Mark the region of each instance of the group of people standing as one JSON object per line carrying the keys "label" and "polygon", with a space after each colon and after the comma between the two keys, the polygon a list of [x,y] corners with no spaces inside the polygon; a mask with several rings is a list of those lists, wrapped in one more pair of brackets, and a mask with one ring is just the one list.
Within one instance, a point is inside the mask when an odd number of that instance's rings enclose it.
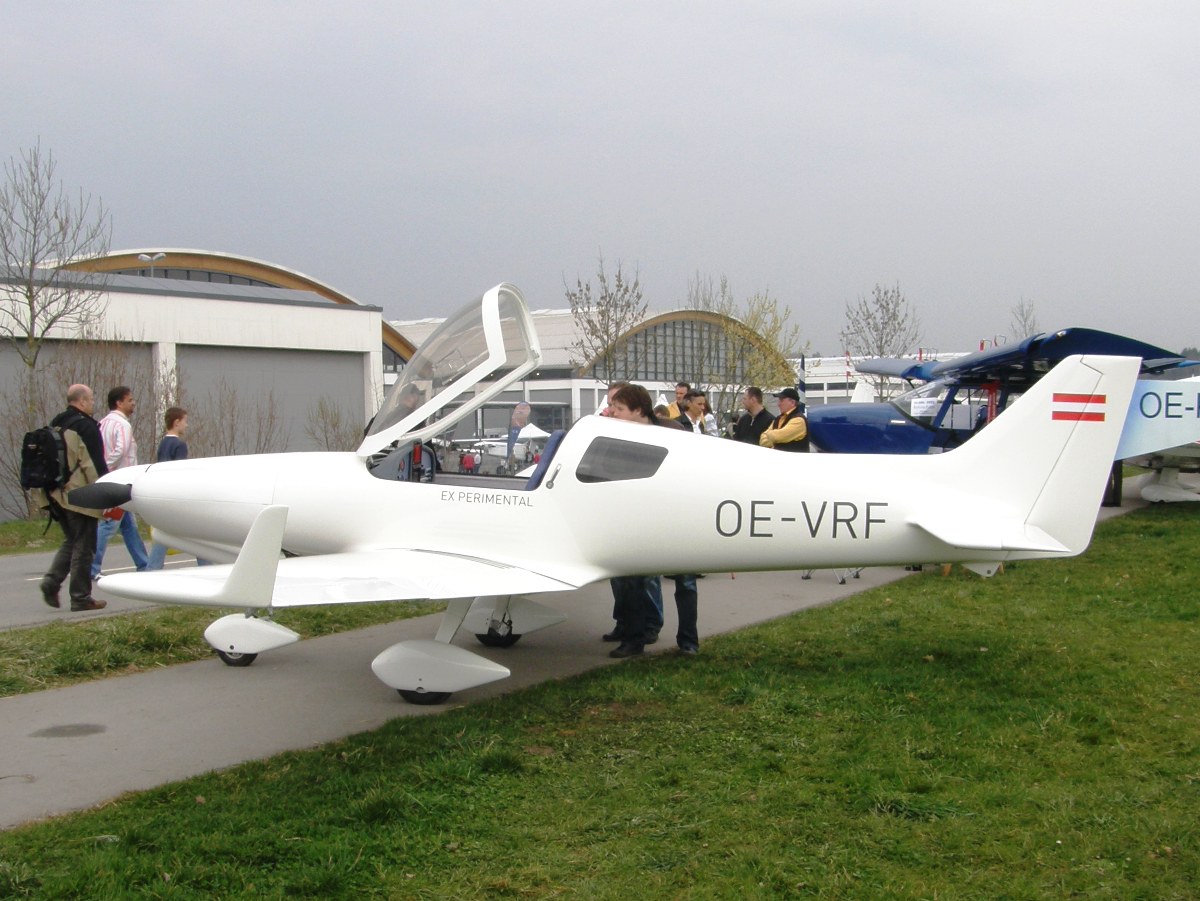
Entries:
{"label": "group of people standing", "polygon": [[[168,548],[155,542],[148,553],[133,513],[118,508],[108,511],[71,505],[68,495],[71,490],[92,483],[110,471],[138,464],[138,451],[131,420],[137,403],[129,386],[117,386],[107,393],[108,412],[98,423],[93,417],[95,401],[91,388],[78,383],[67,390],[67,408],[49,423],[62,431],[69,476],[62,487],[44,492],[46,507],[63,532],[63,540],[39,586],[46,605],[60,608],[60,588],[67,581],[71,611],[99,610],[106,606],[106,602],[92,598],[92,585],[99,577],[104,553],[113,534],[119,531],[138,571],[162,568]],[[157,448],[156,460],[186,459],[188,451],[184,438],[187,428],[187,410],[174,405],[165,412],[165,433]]]}
{"label": "group of people standing", "polygon": [[[663,624],[662,578],[673,580],[678,623],[676,641],[680,654],[691,656],[699,652],[697,581],[702,575],[688,574],[619,577],[610,580],[614,601],[614,629],[603,636],[603,641],[618,642],[610,657],[624,658],[643,654],[646,646],[656,643]],[[655,408],[648,392],[643,386],[618,381],[608,388],[607,405],[600,411],[602,415],[636,423],[687,430],[699,435],[719,436],[720,432],[704,392],[684,382],[676,383],[676,402]],[[780,414],[773,418],[763,405],[763,391],[757,387],[748,387],[741,400],[745,412],[734,425],[733,436],[738,441],[788,451],[808,452],[807,423],[799,408],[799,393],[793,388],[786,388],[774,395],[779,403]]]}

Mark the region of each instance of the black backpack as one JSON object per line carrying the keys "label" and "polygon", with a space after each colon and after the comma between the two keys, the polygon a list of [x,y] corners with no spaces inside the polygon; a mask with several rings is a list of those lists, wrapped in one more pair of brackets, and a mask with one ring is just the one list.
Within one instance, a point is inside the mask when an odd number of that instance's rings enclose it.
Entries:
{"label": "black backpack", "polygon": [[66,445],[62,432],[63,426],[46,426],[26,433],[22,443],[20,477],[20,484],[23,489],[43,489],[47,491],[62,488],[70,478],[71,472],[68,466]]}

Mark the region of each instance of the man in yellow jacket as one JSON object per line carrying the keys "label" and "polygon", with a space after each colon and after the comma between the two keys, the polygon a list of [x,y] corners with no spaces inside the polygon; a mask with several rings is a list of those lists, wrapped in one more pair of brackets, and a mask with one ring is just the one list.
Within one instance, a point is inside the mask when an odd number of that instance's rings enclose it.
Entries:
{"label": "man in yellow jacket", "polygon": [[808,453],[809,443],[806,418],[798,411],[799,395],[796,389],[789,387],[774,395],[778,399],[780,412],[760,437],[759,442],[761,446],[781,450]]}

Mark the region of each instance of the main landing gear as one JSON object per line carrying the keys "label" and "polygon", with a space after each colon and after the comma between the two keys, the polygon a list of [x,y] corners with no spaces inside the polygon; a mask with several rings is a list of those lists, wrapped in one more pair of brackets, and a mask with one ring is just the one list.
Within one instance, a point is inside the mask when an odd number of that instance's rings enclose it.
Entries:
{"label": "main landing gear", "polygon": [[222,661],[228,666],[245,667],[253,663],[259,653],[281,647],[299,640],[299,634],[266,618],[259,617],[255,611],[251,610],[243,614],[230,614],[215,621],[205,631],[204,636]]}
{"label": "main landing gear", "polygon": [[425,705],[443,703],[453,692],[482,685],[509,676],[509,669],[450,643],[460,628],[468,629],[484,647],[498,648],[511,647],[524,635],[564,621],[565,615],[523,597],[502,596],[450,600],[434,640],[410,640],[397,643],[377,656],[371,665],[376,676],[411,703]]}
{"label": "main landing gear", "polygon": [[[454,692],[479,686],[510,676],[509,669],[450,642],[463,626],[487,648],[513,647],[522,636],[564,621],[565,615],[523,597],[502,596],[450,600],[434,640],[405,640],[389,647],[375,658],[371,666],[377,677],[411,703],[424,706],[444,703]],[[255,611],[224,616],[206,628],[205,638],[226,666],[248,667],[260,653],[298,641],[299,635]]]}

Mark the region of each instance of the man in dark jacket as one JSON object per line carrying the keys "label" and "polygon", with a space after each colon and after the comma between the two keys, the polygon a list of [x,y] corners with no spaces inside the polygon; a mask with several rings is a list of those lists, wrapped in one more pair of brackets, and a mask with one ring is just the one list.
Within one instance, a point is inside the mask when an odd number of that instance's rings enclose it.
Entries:
{"label": "man in dark jacket", "polygon": [[742,399],[742,405],[746,412],[739,418],[734,427],[734,438],[742,442],[758,445],[761,435],[772,425],[772,417],[763,404],[763,396],[761,388],[752,386],[745,389]]}
{"label": "man in dark jacket", "polygon": [[98,425],[91,415],[94,408],[94,396],[88,385],[76,384],[69,388],[67,396],[68,408],[51,421],[51,426],[61,428],[67,455],[69,477],[64,487],[44,492],[51,514],[63,531],[64,539],[40,585],[44,602],[55,609],[60,606],[59,593],[62,583],[68,579],[72,611],[96,610],[105,607],[107,602],[92,599],[90,572],[96,547],[97,521],[103,511],[73,506],[66,498],[70,490],[93,482],[108,472]]}

